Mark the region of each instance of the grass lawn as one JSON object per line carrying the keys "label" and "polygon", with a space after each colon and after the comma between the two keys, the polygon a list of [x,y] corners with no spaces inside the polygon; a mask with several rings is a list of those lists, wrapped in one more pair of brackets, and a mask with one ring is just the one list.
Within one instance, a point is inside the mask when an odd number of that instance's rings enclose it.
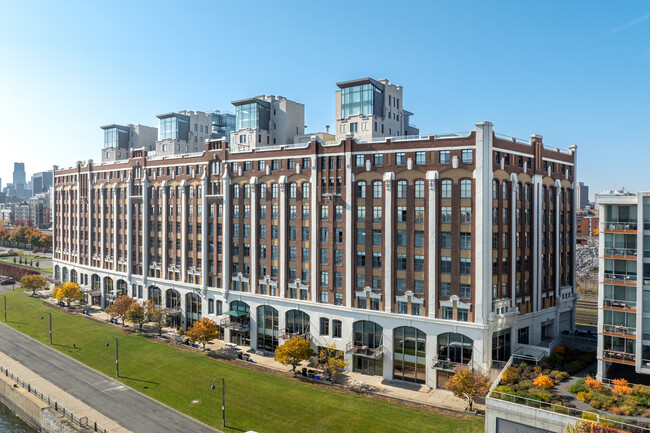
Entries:
{"label": "grass lawn", "polygon": [[[143,336],[125,334],[113,325],[95,323],[80,316],[73,316],[45,306],[41,300],[29,297],[21,290],[6,293],[8,325],[44,343],[49,343],[49,320],[39,320],[43,311],[52,312],[54,348],[101,372],[115,377],[114,340],[108,348],[104,345],[108,338],[118,337],[120,346],[120,382],[214,427],[221,428],[221,398],[220,381],[215,382],[216,390],[210,391],[210,384],[215,376],[226,377],[226,431],[293,432],[306,431],[315,432],[443,432],[484,432],[484,418],[462,416],[454,417],[409,408],[368,397],[351,395],[307,384],[293,379],[251,370],[215,360],[197,352],[182,350],[152,341]],[[72,349],[73,342],[79,349]]]}
{"label": "grass lawn", "polygon": [[[51,274],[53,270],[52,268],[48,268],[32,266],[27,265],[23,264],[19,264],[18,261],[15,263],[13,262],[13,258],[0,258],[0,262],[1,262],[19,267],[36,271],[40,272],[49,273]],[[34,264],[37,261],[39,260],[34,260]],[[51,260],[49,259],[42,259],[45,260]]]}

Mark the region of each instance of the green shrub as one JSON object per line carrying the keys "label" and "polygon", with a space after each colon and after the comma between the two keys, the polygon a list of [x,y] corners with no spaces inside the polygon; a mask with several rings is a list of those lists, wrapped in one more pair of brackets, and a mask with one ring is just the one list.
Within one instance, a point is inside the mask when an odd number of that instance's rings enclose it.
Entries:
{"label": "green shrub", "polygon": [[650,398],[650,386],[644,385],[634,385],[631,390],[631,395],[643,397]]}
{"label": "green shrub", "polygon": [[525,391],[529,389],[534,386],[533,385],[532,380],[528,379],[524,379],[526,380],[522,380],[517,383],[517,388],[523,391]]}
{"label": "green shrub", "polygon": [[585,379],[581,378],[573,385],[569,388],[569,391],[573,394],[577,394],[578,392],[582,392],[587,391],[587,388],[585,384]]}
{"label": "green shrub", "polygon": [[582,417],[584,419],[596,422],[598,419],[598,417],[596,413],[588,412],[583,412]]}
{"label": "green shrub", "polygon": [[563,371],[553,370],[550,374],[550,375],[556,383],[564,380],[568,378],[569,374]]}
{"label": "green shrub", "polygon": [[520,378],[521,373],[521,369],[517,367],[509,366],[504,372],[501,378],[501,382],[507,384],[515,384]]}
{"label": "green shrub", "polygon": [[551,402],[554,396],[552,392],[548,390],[544,389],[531,388],[528,393],[535,397],[532,397],[537,400],[541,400],[545,402]]}
{"label": "green shrub", "polygon": [[606,410],[615,404],[615,398],[599,392],[591,392],[590,397],[589,404],[596,409],[601,409]]}

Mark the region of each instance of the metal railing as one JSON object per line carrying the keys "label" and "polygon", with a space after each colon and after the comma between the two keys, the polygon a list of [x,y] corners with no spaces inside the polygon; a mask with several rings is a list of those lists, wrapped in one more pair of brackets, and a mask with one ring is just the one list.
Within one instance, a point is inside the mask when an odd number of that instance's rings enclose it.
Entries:
{"label": "metal railing", "polygon": [[603,330],[607,332],[616,333],[618,333],[630,335],[636,335],[636,328],[623,325],[605,324],[603,326]]}
{"label": "metal railing", "polygon": [[638,302],[634,301],[623,300],[613,299],[603,299],[603,305],[606,307],[610,307],[630,309],[635,309]]}
{"label": "metal railing", "polygon": [[605,230],[637,230],[637,222],[605,222],[605,227],[604,225]]}
{"label": "metal railing", "polygon": [[614,280],[628,282],[634,282],[638,279],[636,274],[621,274],[609,272],[606,271],[604,274],[604,279],[607,280]]}
{"label": "metal railing", "polygon": [[605,248],[604,250],[604,254],[606,255],[625,256],[625,257],[632,256],[636,258],[638,253],[636,248]]}
{"label": "metal railing", "polygon": [[42,393],[30,384],[12,373],[0,365],[0,373],[11,379],[30,393],[34,395],[54,409],[56,411],[75,424],[81,427],[89,428],[96,432],[110,433],[110,431],[88,416],[81,416],[59,405],[57,401],[52,399],[50,395]]}
{"label": "metal railing", "polygon": [[520,405],[532,407],[581,419],[589,419],[595,417],[597,423],[603,423],[600,425],[609,425],[631,433],[649,433],[650,429],[611,419],[594,412],[581,410],[560,405],[501,392],[492,389],[489,394],[490,398],[501,400]]}
{"label": "metal railing", "polygon": [[606,349],[603,352],[603,358],[606,358],[614,360],[618,360],[636,362],[636,355],[632,353],[623,352]]}

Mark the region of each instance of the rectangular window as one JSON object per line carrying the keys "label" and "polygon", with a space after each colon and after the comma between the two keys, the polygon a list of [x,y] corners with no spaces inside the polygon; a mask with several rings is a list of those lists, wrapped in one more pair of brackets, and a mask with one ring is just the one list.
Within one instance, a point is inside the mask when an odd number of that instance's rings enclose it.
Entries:
{"label": "rectangular window", "polygon": [[[375,167],[379,167],[383,165],[383,154],[375,154],[373,157],[373,164]],[[375,125],[376,127],[376,122]]]}
{"label": "rectangular window", "polygon": [[427,164],[426,163],[426,152],[422,151],[418,151],[420,152],[416,152],[416,164],[421,165]]}
{"label": "rectangular window", "polygon": [[357,229],[357,244],[359,244],[364,245],[366,241],[365,230],[366,229]]}
{"label": "rectangular window", "polygon": [[396,153],[396,155],[395,162],[397,166],[401,166],[405,165],[405,153]]}
{"label": "rectangular window", "polygon": [[401,278],[397,278],[396,281],[396,291],[399,292],[405,292],[406,290],[406,279]]}
{"label": "rectangular window", "polygon": [[441,224],[451,224],[451,217],[452,215],[451,211],[451,207],[446,206],[442,206],[444,207],[441,207]]}
{"label": "rectangular window", "polygon": [[397,254],[397,270],[406,270],[407,268],[407,261],[406,254]]}
{"label": "rectangular window", "polygon": [[357,221],[360,222],[364,222],[366,217],[366,207],[364,206],[358,206],[357,209]]}
{"label": "rectangular window", "polygon": [[328,272],[326,271],[321,271],[320,274],[320,285],[323,287],[327,287],[328,285]]}
{"label": "rectangular window", "polygon": [[441,273],[446,274],[450,274],[451,272],[451,257],[441,257]]}
{"label": "rectangular window", "polygon": [[465,232],[461,232],[460,235],[460,246],[461,250],[470,250],[471,248],[471,233]]}
{"label": "rectangular window", "polygon": [[415,255],[414,258],[414,271],[417,272],[423,272],[424,270],[424,256],[422,255]]}
{"label": "rectangular window", "polygon": [[[334,319],[333,321],[332,319],[332,338],[342,338],[342,322],[339,320]],[[336,305],[340,305],[342,304],[338,304],[335,302]],[[336,294],[339,295],[341,294]],[[342,297],[341,300],[342,302]]]}
{"label": "rectangular window", "polygon": [[382,207],[380,206],[373,206],[373,222],[381,222],[382,220]]}
{"label": "rectangular window", "polygon": [[399,246],[406,246],[407,240],[407,235],[406,230],[397,230],[396,245]]}
{"label": "rectangular window", "polygon": [[373,260],[372,264],[373,268],[378,268],[379,270],[382,266],[382,254],[379,252],[373,252]]}
{"label": "rectangular window", "polygon": [[355,158],[355,166],[358,167],[364,167],[365,163],[365,159],[364,155],[356,155]]}
{"label": "rectangular window", "polygon": [[376,246],[380,246],[382,242],[382,230],[377,229],[373,229],[373,239],[372,244]]}
{"label": "rectangular window", "polygon": [[461,162],[467,164],[471,164],[473,161],[473,151],[470,149],[465,149],[463,150],[462,151],[461,158]]}
{"label": "rectangular window", "polygon": [[444,151],[440,151],[440,164],[449,164],[450,162],[450,151],[446,150]]}
{"label": "rectangular window", "polygon": [[441,296],[446,297],[450,297],[451,295],[451,283],[447,282],[442,282],[441,285]]}
{"label": "rectangular window", "polygon": [[468,284],[461,284],[460,287],[460,297],[464,299],[469,299],[471,295],[471,286]]}
{"label": "rectangular window", "polygon": [[461,207],[461,214],[460,223],[463,224],[471,224],[471,218],[472,208],[470,207]]}
{"label": "rectangular window", "polygon": [[328,228],[321,228],[321,232],[320,239],[321,242],[328,242]]}
{"label": "rectangular window", "polygon": [[448,320],[453,320],[453,308],[451,307],[443,307],[443,319]]}
{"label": "rectangular window", "polygon": [[327,221],[329,217],[329,206],[325,205],[322,205],[321,208],[321,221]]}
{"label": "rectangular window", "polygon": [[403,223],[407,222],[407,207],[405,206],[398,206],[397,209],[397,222],[399,223]]}
{"label": "rectangular window", "polygon": [[460,274],[463,275],[470,275],[471,273],[471,259],[469,258],[460,258]]}
{"label": "rectangular window", "polygon": [[440,235],[441,235],[440,246],[441,249],[450,249],[451,247],[451,232],[441,232]]}
{"label": "rectangular window", "polygon": [[328,249],[321,249],[320,252],[320,260],[321,264],[326,265],[328,264]]}
{"label": "rectangular window", "polygon": [[365,262],[366,256],[364,251],[358,251],[356,256],[357,258],[356,263],[358,267],[365,267]]}

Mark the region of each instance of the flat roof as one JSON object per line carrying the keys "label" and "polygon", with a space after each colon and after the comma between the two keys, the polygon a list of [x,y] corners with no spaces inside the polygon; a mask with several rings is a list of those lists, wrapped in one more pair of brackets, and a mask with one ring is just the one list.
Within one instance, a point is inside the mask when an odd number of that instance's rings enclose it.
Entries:
{"label": "flat roof", "polygon": [[336,85],[341,89],[360,85],[367,84],[371,84],[383,91],[385,88],[384,84],[381,83],[374,79],[370,77],[366,77],[364,78],[356,79],[347,81],[337,82]]}
{"label": "flat roof", "polygon": [[100,126],[101,129],[106,130],[106,129],[119,128],[128,130],[129,129],[128,126],[121,125],[115,124],[112,124],[108,125]]}
{"label": "flat roof", "polygon": [[269,102],[260,99],[255,97],[251,97],[253,98],[248,98],[240,100],[232,101],[232,105],[237,106],[239,106],[248,104],[252,103],[256,103],[270,109],[271,105]]}

